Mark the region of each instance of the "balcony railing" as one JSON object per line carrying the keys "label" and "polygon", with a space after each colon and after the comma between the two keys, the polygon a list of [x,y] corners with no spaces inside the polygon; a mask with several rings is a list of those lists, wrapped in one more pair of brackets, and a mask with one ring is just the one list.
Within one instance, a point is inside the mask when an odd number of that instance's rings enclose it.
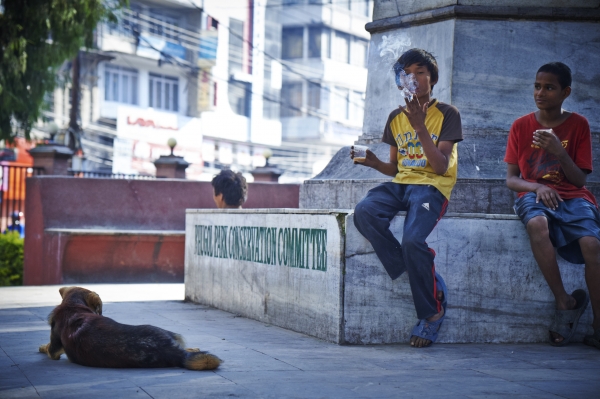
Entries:
{"label": "balcony railing", "polygon": [[196,32],[182,28],[172,23],[166,22],[142,13],[123,8],[120,13],[118,23],[109,23],[104,25],[105,32],[114,36],[122,36],[132,38],[138,46],[153,51],[157,51],[186,61],[186,50],[193,54],[194,61],[203,65],[212,64],[216,61],[216,54],[218,39],[217,30],[203,30]]}
{"label": "balcony railing", "polygon": [[79,178],[103,178],[114,179],[137,180],[154,180],[157,178],[155,176],[132,174],[115,173],[95,171],[83,171],[69,170],[68,173],[71,176]]}

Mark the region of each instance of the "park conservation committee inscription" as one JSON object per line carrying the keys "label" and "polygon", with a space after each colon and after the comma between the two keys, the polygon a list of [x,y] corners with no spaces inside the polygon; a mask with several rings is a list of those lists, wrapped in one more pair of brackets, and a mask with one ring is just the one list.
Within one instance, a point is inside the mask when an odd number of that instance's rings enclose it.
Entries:
{"label": "park conservation committee inscription", "polygon": [[249,226],[195,225],[195,255],[254,262],[266,264],[323,271],[327,270],[327,229],[262,227]]}

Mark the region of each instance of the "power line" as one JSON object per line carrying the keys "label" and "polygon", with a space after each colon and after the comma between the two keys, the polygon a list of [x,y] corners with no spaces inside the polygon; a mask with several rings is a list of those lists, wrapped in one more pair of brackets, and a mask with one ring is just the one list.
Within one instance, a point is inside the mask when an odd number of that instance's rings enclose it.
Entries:
{"label": "power line", "polygon": [[[343,99],[348,101],[349,104],[353,104],[364,109],[364,105],[353,102],[348,98],[331,90],[328,86],[323,86],[317,81],[311,80],[310,78],[295,70],[287,64],[287,62],[282,59],[280,59],[269,54],[263,50],[258,48],[250,41],[239,35],[235,32],[227,25],[222,24],[227,28],[229,33],[251,46],[251,48],[260,52],[271,59],[278,62],[287,70],[291,73],[297,75],[303,80],[309,83],[316,84],[320,85],[321,88],[333,95],[336,95]],[[196,5],[192,0],[188,0],[191,4],[199,10],[204,13],[204,9]]]}
{"label": "power line", "polygon": [[[269,97],[263,93],[261,94],[255,92],[246,85],[245,84],[243,89],[246,93],[263,98],[264,100],[278,104],[286,108],[320,118],[321,119],[330,120],[330,118],[326,118],[322,115],[309,109],[301,108],[296,107],[286,102]],[[183,68],[188,68],[192,70],[192,72],[198,72],[199,68],[192,65],[186,62],[185,63],[175,57],[156,48],[146,39],[140,36],[140,39],[144,41],[151,49],[157,52],[161,55],[175,62],[174,63]],[[208,74],[212,82],[215,83],[215,79],[229,84],[230,81],[216,76],[208,71],[202,70]],[[195,88],[198,89],[198,84],[194,82]],[[332,121],[336,123],[344,124],[336,121]]]}
{"label": "power line", "polygon": [[[368,3],[369,7],[372,3],[373,4],[371,0],[323,0],[319,2],[315,0],[280,0],[280,3],[269,1],[270,4],[265,5],[265,7],[270,8],[275,8],[279,7],[283,8],[290,7],[307,5],[322,6],[333,6],[341,8],[345,10],[352,10],[343,5],[348,5],[352,3]],[[212,8],[225,9],[235,9],[248,8],[248,5],[240,5],[238,6],[212,6]]]}

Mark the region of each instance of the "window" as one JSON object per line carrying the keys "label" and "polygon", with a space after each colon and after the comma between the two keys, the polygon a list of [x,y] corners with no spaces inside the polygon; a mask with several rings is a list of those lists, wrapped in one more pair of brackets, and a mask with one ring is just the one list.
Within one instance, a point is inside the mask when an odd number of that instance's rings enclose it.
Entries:
{"label": "window", "polygon": [[336,6],[341,8],[350,10],[352,6],[352,2],[357,0],[332,0],[332,3]]}
{"label": "window", "polygon": [[232,109],[236,114],[244,116],[250,116],[250,102],[251,86],[247,83],[234,80],[229,80],[228,91],[229,102]]}
{"label": "window", "polygon": [[321,27],[309,27],[308,32],[308,57],[313,58],[321,58],[322,52],[322,31],[323,31]]}
{"label": "window", "polygon": [[304,28],[300,27],[301,28],[282,28],[282,58],[285,59],[303,58],[303,34]]}
{"label": "window", "polygon": [[118,102],[127,104],[138,105],[138,72],[133,69],[118,67],[106,64],[104,77],[105,79],[104,85],[105,91],[105,100],[108,101]]}
{"label": "window", "polygon": [[369,0],[351,0],[352,2],[352,11],[360,15],[367,16],[367,18],[370,14],[370,7]]}
{"label": "window", "polygon": [[244,48],[243,44],[244,30],[244,22],[234,19],[230,19],[229,38],[229,73],[232,74],[243,71],[243,54]]}
{"label": "window", "polygon": [[331,97],[331,101],[332,105],[331,112],[332,119],[337,120],[349,120],[349,90],[344,88],[334,87]]}
{"label": "window", "polygon": [[153,12],[149,15],[152,19],[149,23],[149,32],[156,36],[167,38],[167,39],[178,40],[179,32],[175,28],[180,25],[178,19],[171,17],[165,15],[158,12]]}
{"label": "window", "polygon": [[350,117],[351,121],[362,125],[364,117],[364,108],[365,104],[364,93],[355,91],[351,91],[349,99]]}
{"label": "window", "polygon": [[345,63],[349,63],[349,57],[350,37],[349,35],[338,31],[334,31],[332,47],[332,59]]}
{"label": "window", "polygon": [[367,54],[368,42],[360,39],[356,39],[352,42],[351,53],[351,64],[362,67],[366,67]]}
{"label": "window", "polygon": [[321,85],[317,83],[308,82],[308,90],[307,107],[314,111],[319,111],[321,107]]}
{"label": "window", "polygon": [[149,107],[176,112],[178,111],[178,78],[166,76],[151,73],[149,77]]}
{"label": "window", "polygon": [[280,111],[281,117],[289,117],[302,116],[303,92],[303,87],[302,83],[283,83],[281,91],[281,98],[282,102],[280,107]]}

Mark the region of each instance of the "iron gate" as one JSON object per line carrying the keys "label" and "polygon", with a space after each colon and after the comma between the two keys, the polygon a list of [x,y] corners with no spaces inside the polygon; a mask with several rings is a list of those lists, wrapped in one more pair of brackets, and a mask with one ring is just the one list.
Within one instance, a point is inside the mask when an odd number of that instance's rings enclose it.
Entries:
{"label": "iron gate", "polygon": [[25,178],[42,174],[43,168],[36,168],[29,166],[18,166],[14,165],[0,164],[0,232],[6,231],[7,227],[12,224],[12,216],[14,212],[20,213],[21,224],[25,225],[25,198],[26,194],[25,185]]}

